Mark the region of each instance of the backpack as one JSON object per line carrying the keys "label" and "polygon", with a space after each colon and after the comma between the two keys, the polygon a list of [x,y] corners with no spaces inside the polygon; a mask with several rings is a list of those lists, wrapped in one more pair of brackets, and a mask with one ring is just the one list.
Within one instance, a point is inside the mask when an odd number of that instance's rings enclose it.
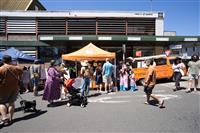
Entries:
{"label": "backpack", "polygon": [[39,78],[40,76],[39,71],[37,67],[35,69],[34,66],[32,66],[33,77],[35,78]]}
{"label": "backpack", "polygon": [[39,78],[39,74],[35,72],[34,74],[33,72],[33,77],[35,78]]}

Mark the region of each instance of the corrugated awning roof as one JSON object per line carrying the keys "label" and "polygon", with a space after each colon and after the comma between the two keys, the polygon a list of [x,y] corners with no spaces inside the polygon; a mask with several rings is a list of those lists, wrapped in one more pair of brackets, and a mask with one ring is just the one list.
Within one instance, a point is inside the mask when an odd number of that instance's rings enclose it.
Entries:
{"label": "corrugated awning roof", "polygon": [[41,6],[43,7],[41,3],[37,0],[0,0],[0,10],[21,10],[25,11],[28,10],[28,9],[31,5],[34,1],[35,2]]}
{"label": "corrugated awning roof", "polygon": [[45,46],[43,47],[48,46],[49,46],[47,43],[39,41],[1,41],[0,44],[0,46],[23,46],[30,47],[35,46],[33,47],[41,46]]}
{"label": "corrugated awning roof", "polygon": [[40,36],[40,41],[58,41],[62,40],[67,41],[84,40],[89,41],[147,41],[164,42],[196,42],[200,41],[200,36],[137,36],[115,35],[81,35],[75,35],[77,36],[71,35],[47,35],[45,36]]}

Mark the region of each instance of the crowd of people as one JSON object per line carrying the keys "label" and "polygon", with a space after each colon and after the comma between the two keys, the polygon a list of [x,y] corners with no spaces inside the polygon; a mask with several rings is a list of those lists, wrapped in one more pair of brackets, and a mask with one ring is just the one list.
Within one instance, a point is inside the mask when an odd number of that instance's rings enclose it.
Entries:
{"label": "crowd of people", "polygon": [[[35,60],[33,65],[21,67],[12,64],[12,59],[9,55],[5,55],[0,63],[0,105],[1,123],[0,125],[11,124],[12,122],[14,112],[15,104],[19,91],[21,87],[19,83],[22,82],[23,84],[23,88],[22,93],[27,93],[32,91],[34,96],[39,96],[38,91],[41,81],[44,85],[44,92],[42,95],[42,100],[48,101],[47,107],[53,106],[55,100],[59,100],[65,99],[67,95],[67,91],[65,87],[65,80],[67,80],[78,77],[82,78],[84,82],[83,82],[80,95],[83,97],[87,97],[89,94],[89,90],[94,86],[94,81],[98,93],[104,93],[106,94],[112,91],[126,91],[130,90],[134,92],[138,90],[136,83],[134,71],[129,63],[122,63],[118,66],[113,65],[108,58],[103,62],[95,62],[92,64],[85,60],[85,61],[80,62],[81,66],[79,71],[71,67],[67,64],[63,63],[59,65],[55,60],[51,60],[49,66],[45,71],[45,66],[41,64],[39,60]],[[143,85],[146,96],[146,100],[145,104],[150,104],[150,97],[157,101],[160,108],[164,108],[164,100],[160,99],[152,94],[154,88],[156,84],[156,70],[155,65],[153,59],[149,59],[144,62],[148,68]],[[198,55],[194,54],[188,64],[188,75],[189,79],[188,86],[186,91],[187,93],[192,91],[192,84],[194,84],[194,91],[198,90],[197,89],[200,72],[200,61]],[[181,77],[184,75],[182,71],[186,69],[185,65],[180,58],[177,57],[173,63],[172,68],[174,71],[175,89],[172,90],[176,91],[181,88],[180,83]]]}
{"label": "crowd of people", "polygon": [[[175,88],[172,90],[175,91],[182,89],[183,87],[180,86],[180,82],[181,78],[185,75],[188,75],[188,85],[186,91],[186,93],[189,93],[193,91],[191,90],[197,91],[197,88],[199,84],[200,70],[200,63],[199,56],[197,54],[193,54],[191,57],[191,60],[185,65],[182,60],[181,58],[177,57],[174,62],[172,66],[173,72],[174,70],[174,74]],[[187,72],[187,74],[184,73]],[[187,66],[188,68],[185,67]]]}

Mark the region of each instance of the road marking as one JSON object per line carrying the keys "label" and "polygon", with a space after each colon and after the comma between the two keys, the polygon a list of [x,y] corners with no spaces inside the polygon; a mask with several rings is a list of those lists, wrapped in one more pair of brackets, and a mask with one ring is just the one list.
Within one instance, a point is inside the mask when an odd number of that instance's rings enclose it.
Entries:
{"label": "road marking", "polygon": [[195,94],[200,95],[200,92],[196,92],[192,91],[192,94]]}
{"label": "road marking", "polygon": [[155,90],[154,92],[158,93],[165,92],[167,91],[163,90]]}
{"label": "road marking", "polygon": [[[100,103],[126,103],[131,101],[127,100],[120,100],[122,99],[131,97],[129,96],[116,96],[114,97],[106,97],[98,98],[88,99],[88,102],[95,103],[99,102]],[[121,99],[119,100],[112,100],[114,99]]]}
{"label": "road marking", "polygon": [[171,83],[167,83],[169,84],[161,84],[159,85],[167,88],[174,88],[172,86],[174,85]]}
{"label": "road marking", "polygon": [[[177,95],[165,94],[153,94],[156,96],[164,100],[167,100],[177,98],[181,98],[181,97]],[[146,97],[146,95],[143,95],[143,97]]]}

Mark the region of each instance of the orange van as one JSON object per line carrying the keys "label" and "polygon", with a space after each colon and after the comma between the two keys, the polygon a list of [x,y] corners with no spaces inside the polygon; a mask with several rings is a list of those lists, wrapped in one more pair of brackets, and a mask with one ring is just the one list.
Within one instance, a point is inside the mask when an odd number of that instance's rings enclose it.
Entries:
{"label": "orange van", "polygon": [[145,59],[146,60],[150,58],[153,58],[154,60],[154,62],[156,66],[156,76],[157,74],[156,78],[159,79],[164,79],[164,78],[172,80],[173,78],[173,72],[172,65],[176,57],[169,57],[165,55],[158,55],[154,56],[150,56],[146,57],[135,58],[135,60],[133,64],[133,70],[135,74],[135,78],[138,83],[143,84],[146,73],[148,68],[147,67],[145,63]]}

